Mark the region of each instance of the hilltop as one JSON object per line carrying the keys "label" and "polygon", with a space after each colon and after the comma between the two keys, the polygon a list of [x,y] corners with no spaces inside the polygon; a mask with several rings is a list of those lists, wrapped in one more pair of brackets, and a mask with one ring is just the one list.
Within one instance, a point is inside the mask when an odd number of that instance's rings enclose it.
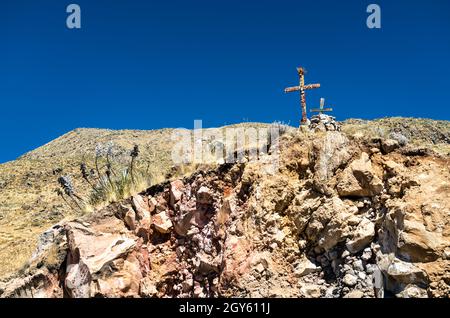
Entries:
{"label": "hilltop", "polygon": [[[373,189],[363,189],[363,197],[370,197],[369,202],[354,199],[352,189],[347,196],[339,194],[338,181],[334,175],[344,178],[344,171],[356,160],[363,160],[366,152],[374,165],[372,173],[388,187],[394,189],[394,183],[388,175],[395,171],[409,180],[412,175],[423,176],[415,182],[419,185],[408,193],[401,187],[402,195],[394,204],[415,204],[433,207],[434,203],[419,195],[425,191],[432,191],[440,195],[441,211],[432,210],[426,220],[426,232],[414,232],[410,235],[430,235],[433,228],[439,228],[443,236],[435,240],[445,243],[448,227],[444,217],[448,210],[448,173],[450,145],[450,122],[421,119],[387,118],[373,121],[349,120],[343,123],[342,133],[334,133],[333,137],[327,137],[330,133],[323,133],[303,135],[292,127],[284,137],[282,157],[285,162],[283,173],[277,177],[265,177],[261,166],[249,164],[242,167],[230,167],[224,172],[218,167],[192,167],[174,172],[170,158],[172,130],[139,131],[133,130],[120,131],[91,129],[77,129],[23,156],[15,161],[0,165],[0,202],[1,206],[0,225],[0,274],[4,276],[19,271],[26,272],[30,270],[29,258],[38,244],[38,235],[62,220],[87,219],[86,224],[100,222],[110,218],[115,206],[108,206],[84,216],[70,209],[55,193],[57,175],[63,173],[72,176],[76,188],[85,196],[90,190],[80,177],[79,162],[92,162],[96,147],[100,143],[112,142],[125,152],[137,144],[141,147],[141,160],[150,162],[156,188],[149,188],[144,197],[148,201],[147,193],[155,196],[171,189],[163,185],[166,180],[182,179],[188,187],[210,169],[220,169],[215,172],[207,173],[205,184],[210,188],[217,182],[239,197],[239,214],[232,219],[246,223],[244,229],[233,230],[230,236],[245,237],[253,233],[256,238],[267,233],[251,226],[248,212],[263,217],[260,204],[253,205],[253,213],[245,207],[256,198],[255,185],[259,183],[268,196],[267,210],[269,214],[266,222],[278,224],[273,230],[280,240],[280,230],[291,239],[280,251],[298,259],[312,251],[316,257],[324,257],[335,249],[342,250],[342,244],[347,238],[351,241],[347,226],[358,228],[365,214],[378,229],[392,229],[391,225],[377,220],[382,209],[394,209],[394,205],[388,205],[386,197],[381,206]],[[333,243],[321,241],[321,230],[311,228],[304,236],[305,243],[301,243],[295,238],[304,231],[295,219],[288,222],[290,210],[295,201],[292,197],[305,196],[311,200],[318,200],[333,210],[339,196],[346,206],[345,210],[354,210],[353,205],[360,211],[351,223],[342,221],[343,227],[337,226],[341,241]],[[390,249],[400,250],[403,262],[408,257],[413,257],[412,263],[433,263],[431,271],[439,284],[442,275],[446,275],[445,263],[439,262],[444,252],[439,245],[422,248],[418,253],[413,239],[411,246],[400,248],[389,246]],[[343,162],[333,162],[334,149],[332,144],[325,150],[333,153],[323,155],[334,168],[324,176],[314,167],[320,159],[321,147],[316,146],[329,138],[338,138],[349,155],[337,158]],[[376,140],[386,140],[392,137],[400,138],[405,144],[403,148],[388,154],[373,152],[382,146]],[[216,184],[214,192],[214,206],[219,210],[224,198]],[[273,242],[255,242],[251,240],[250,244],[257,244],[263,253]],[[172,248],[170,239],[158,248],[166,250],[168,257]],[[273,266],[281,266],[276,272],[293,270],[286,264],[277,263]],[[297,244],[305,244],[302,255],[292,251],[298,248]],[[279,195],[289,201],[277,203],[273,195]],[[275,280],[280,290],[286,287],[284,280]],[[227,181],[237,168],[237,180]],[[382,236],[370,239],[379,246]],[[298,296],[299,291],[293,291],[286,296]],[[439,287],[435,293],[449,293]],[[282,190],[286,185],[290,193],[284,194]],[[339,295],[347,293],[341,285]],[[371,215],[370,208],[377,210],[375,215]],[[280,224],[276,221],[278,213],[281,217]],[[3,255],[17,255],[13,259]],[[306,210],[315,211],[312,205]],[[326,207],[323,215],[329,215]],[[106,219],[101,219],[104,214],[109,215]],[[311,269],[315,273],[320,273],[318,269]],[[129,238],[136,240],[130,232]],[[235,290],[231,295],[238,295]]]}

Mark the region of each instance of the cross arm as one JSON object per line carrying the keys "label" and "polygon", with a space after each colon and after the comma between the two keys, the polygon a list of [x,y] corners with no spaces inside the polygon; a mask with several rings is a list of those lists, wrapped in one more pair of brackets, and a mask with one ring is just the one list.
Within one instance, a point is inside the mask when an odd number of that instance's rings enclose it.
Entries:
{"label": "cross arm", "polygon": [[[303,87],[304,90],[316,89],[321,87],[321,84],[308,84]],[[296,92],[294,91],[299,91],[301,90],[301,86],[293,86],[295,87],[290,87],[285,89],[285,93]]]}
{"label": "cross arm", "polygon": [[310,85],[305,85],[304,88],[306,90],[312,89],[316,89],[321,87],[321,84],[308,84]]}
{"label": "cross arm", "polygon": [[301,87],[300,89],[300,86],[296,86],[294,87],[290,87],[285,89],[285,93],[295,92],[296,91],[300,91]]}
{"label": "cross arm", "polygon": [[320,108],[318,109],[310,109],[310,112],[330,112],[334,110],[331,108],[324,108],[320,109]]}

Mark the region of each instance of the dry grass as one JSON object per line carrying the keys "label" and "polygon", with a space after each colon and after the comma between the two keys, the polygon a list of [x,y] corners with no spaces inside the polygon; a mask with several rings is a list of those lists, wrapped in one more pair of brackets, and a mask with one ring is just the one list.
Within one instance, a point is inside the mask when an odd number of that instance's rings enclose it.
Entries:
{"label": "dry grass", "polygon": [[[90,201],[92,209],[141,191],[148,187],[150,183],[159,183],[167,179],[188,175],[205,166],[195,163],[174,167],[172,162],[171,153],[174,143],[171,138],[173,130],[167,129],[148,131],[126,130],[76,129],[14,161],[0,165],[0,278],[20,269],[30,257],[35,248],[38,235],[59,221],[76,217],[82,212],[70,208],[54,191],[58,186],[56,181],[58,176],[62,174],[71,176],[76,192],[85,199],[92,195],[92,189],[82,178],[79,169],[80,163],[84,162],[90,167],[94,167],[96,145],[112,142],[126,153],[135,145],[139,145],[140,153],[137,168],[140,172],[139,181],[118,193],[111,189],[104,198]],[[402,132],[412,143],[429,147],[443,154],[450,153],[450,142],[445,142],[446,137],[450,138],[450,122],[406,118],[387,118],[374,121],[364,121],[348,120],[343,127],[343,131],[348,134],[359,134],[368,138],[377,137],[386,137],[393,131]],[[267,124],[247,123],[228,127],[258,128],[267,127]],[[223,133],[224,128],[210,129],[210,133]],[[209,165],[217,165],[211,154]],[[245,147],[251,148],[255,146],[246,143]],[[55,175],[54,170],[59,170]]]}
{"label": "dry grass", "polygon": [[384,118],[371,121],[352,119],[345,121],[342,130],[349,135],[357,135],[363,138],[390,138],[392,133],[398,133],[406,137],[411,145],[430,148],[443,155],[450,153],[450,121],[441,121],[417,118],[411,118],[393,117],[391,118]]}
{"label": "dry grass", "polygon": [[[20,269],[30,257],[36,246],[38,236],[54,224],[62,220],[73,218],[109,203],[142,191],[151,184],[160,183],[166,179],[189,175],[205,165],[191,164],[173,167],[171,152],[175,142],[171,140],[173,129],[151,130],[147,131],[129,130],[76,129],[35,150],[28,153],[17,160],[0,165],[0,278]],[[102,198],[92,198],[92,189],[81,176],[79,165],[83,162],[92,169],[95,165],[95,149],[98,144],[106,144],[112,141],[117,148],[127,154],[137,144],[140,150],[136,170],[137,180],[131,185],[127,180],[119,193],[114,189],[105,189],[106,195]],[[58,188],[57,179],[61,174],[70,176],[78,195],[86,199],[85,211],[70,208],[54,191]],[[229,127],[267,127],[267,124],[245,123]],[[222,132],[223,128],[207,130],[212,133]],[[124,168],[128,162],[117,163]],[[216,164],[211,160],[211,165]]]}

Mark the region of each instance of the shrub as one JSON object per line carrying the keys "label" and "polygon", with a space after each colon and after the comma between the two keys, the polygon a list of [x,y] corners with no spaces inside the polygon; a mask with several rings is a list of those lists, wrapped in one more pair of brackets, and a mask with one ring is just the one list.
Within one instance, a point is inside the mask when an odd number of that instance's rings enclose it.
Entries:
{"label": "shrub", "polygon": [[94,167],[90,168],[84,158],[79,167],[82,180],[88,185],[91,190],[84,198],[77,194],[69,176],[61,176],[57,179],[60,186],[56,193],[73,209],[85,211],[90,209],[91,206],[105,205],[128,197],[144,190],[151,185],[151,176],[148,172],[150,162],[145,165],[139,164],[138,158],[140,153],[139,148],[136,144],[128,154],[121,149],[116,147],[110,142],[106,144],[99,144],[96,146],[94,159],[91,163]]}
{"label": "shrub", "polygon": [[148,172],[149,162],[144,170],[138,163],[138,158],[140,153],[138,145],[135,145],[128,155],[124,154],[120,149],[116,149],[112,143],[109,143],[105,146],[99,145],[96,147],[95,160],[95,169],[97,173],[95,184],[92,180],[95,176],[87,172],[87,167],[85,162],[80,165],[80,169],[83,179],[93,188],[89,197],[89,203],[93,205],[106,204],[123,199],[143,190],[151,185],[151,177]]}

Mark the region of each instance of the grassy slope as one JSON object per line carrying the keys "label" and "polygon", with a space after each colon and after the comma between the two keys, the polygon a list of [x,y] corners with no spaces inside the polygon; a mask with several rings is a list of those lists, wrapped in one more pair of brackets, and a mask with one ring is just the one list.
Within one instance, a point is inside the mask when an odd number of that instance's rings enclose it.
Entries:
{"label": "grassy slope", "polygon": [[[172,172],[171,150],[175,142],[171,140],[173,129],[150,130],[146,131],[139,130],[76,129],[35,150],[28,153],[16,160],[0,165],[0,278],[21,268],[35,249],[37,236],[56,223],[64,219],[76,217],[80,212],[70,209],[67,205],[54,191],[58,188],[57,179],[60,174],[70,175],[78,194],[85,198],[91,190],[90,186],[82,180],[79,169],[80,162],[86,162],[90,168],[94,168],[94,157],[96,145],[111,142],[125,154],[121,157],[126,165],[129,158],[128,154],[135,144],[139,145],[140,153],[137,164],[143,167],[149,163],[149,172],[153,177],[154,183],[163,181],[167,173]],[[267,125],[263,124],[246,123],[227,127],[242,126],[258,127]],[[182,174],[189,173],[194,167],[185,167],[175,173]],[[63,169],[62,173],[53,174],[54,169]]]}

